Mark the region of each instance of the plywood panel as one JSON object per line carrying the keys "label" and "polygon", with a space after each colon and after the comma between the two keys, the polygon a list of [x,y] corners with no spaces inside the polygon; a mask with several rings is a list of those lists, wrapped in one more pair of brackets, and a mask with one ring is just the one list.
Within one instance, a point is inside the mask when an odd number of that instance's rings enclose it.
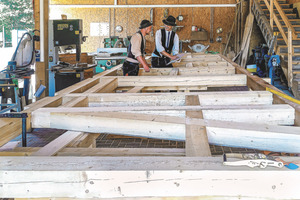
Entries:
{"label": "plywood panel", "polygon": [[[83,19],[83,28],[84,35],[88,36],[87,41],[82,46],[82,52],[95,52],[98,47],[104,48],[103,42],[104,36],[90,36],[90,22],[109,22],[109,8],[52,8],[50,15],[51,19],[60,18],[61,14],[67,14],[70,19],[78,18]],[[111,36],[115,35],[123,38],[128,36],[132,36],[138,29],[140,22],[144,19],[150,20],[150,8],[111,8]],[[210,8],[184,8],[167,8],[169,15],[176,17],[181,14],[185,19],[181,22],[176,21],[178,26],[185,26],[177,31],[180,40],[190,40],[191,28],[194,25],[204,28],[210,33]],[[225,8],[215,8],[214,25],[214,41],[217,36],[222,36],[223,40],[222,43],[226,43],[226,35],[230,30],[234,17],[235,8]],[[229,3],[234,3],[234,0],[219,1],[213,0],[181,0],[183,1],[175,0],[160,1],[158,0],[118,0],[118,4],[122,5],[131,4],[180,4],[216,4],[220,3],[224,4]],[[75,0],[71,1],[67,0],[52,0],[50,4],[83,4],[106,5],[115,3],[111,0],[90,0],[86,1],[80,0]],[[190,51],[188,45],[192,45],[200,43],[206,45],[211,45],[208,50],[217,51],[221,51],[223,44],[215,42],[213,43],[209,43],[209,39],[206,41],[193,41],[190,43],[183,43],[183,51]],[[164,11],[166,8],[154,8],[154,33],[163,26],[162,20],[164,19]],[[148,35],[146,37],[147,43],[146,48],[146,52],[150,54],[154,49],[155,45],[154,40],[154,36]],[[120,24],[123,28],[123,30],[120,34],[114,31],[114,27]],[[218,27],[223,27],[223,33],[217,35],[215,32]]]}
{"label": "plywood panel", "polygon": [[291,4],[297,3],[300,2],[300,0],[288,0],[288,3]]}
{"label": "plywood panel", "polygon": [[112,5],[114,4],[114,0],[50,0],[50,4],[63,4],[68,5],[77,4],[94,5]]}

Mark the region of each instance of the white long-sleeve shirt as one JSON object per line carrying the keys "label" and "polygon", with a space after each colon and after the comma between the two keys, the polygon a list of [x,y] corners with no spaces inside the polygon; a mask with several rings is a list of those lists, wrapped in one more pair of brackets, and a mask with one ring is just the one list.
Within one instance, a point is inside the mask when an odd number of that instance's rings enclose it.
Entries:
{"label": "white long-sleeve shirt", "polygon": [[[161,29],[160,29],[156,31],[155,40],[155,42],[156,48],[159,53],[163,51],[166,51],[162,44],[161,39],[162,35],[161,34]],[[172,50],[171,55],[175,55],[179,53],[179,38],[177,34],[175,32],[174,40],[174,44]],[[167,46],[168,33],[171,32],[172,31],[167,31],[164,29],[166,33],[166,42],[165,46]],[[152,53],[152,57],[159,57],[156,54]],[[170,36],[169,41],[171,38],[171,33],[170,34]],[[170,45],[170,40],[169,43]],[[162,56],[161,53],[160,55]]]}

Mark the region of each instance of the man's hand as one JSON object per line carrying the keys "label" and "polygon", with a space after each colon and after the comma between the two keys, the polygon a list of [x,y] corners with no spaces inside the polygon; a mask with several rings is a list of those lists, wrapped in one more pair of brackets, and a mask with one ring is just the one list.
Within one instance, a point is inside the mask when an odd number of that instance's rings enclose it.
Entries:
{"label": "man's hand", "polygon": [[144,57],[142,56],[138,56],[137,58],[138,60],[142,65],[145,71],[145,72],[149,72],[150,70],[149,66],[146,61]]}
{"label": "man's hand", "polygon": [[173,57],[171,54],[169,58],[172,60],[176,60],[178,58],[175,54]]}
{"label": "man's hand", "polygon": [[145,71],[146,72],[150,72],[150,68],[147,66],[143,66],[143,67]]}

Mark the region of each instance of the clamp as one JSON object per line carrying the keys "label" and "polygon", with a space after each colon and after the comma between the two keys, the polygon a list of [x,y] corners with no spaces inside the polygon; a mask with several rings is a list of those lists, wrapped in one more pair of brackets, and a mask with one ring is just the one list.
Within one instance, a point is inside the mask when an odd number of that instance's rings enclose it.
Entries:
{"label": "clamp", "polygon": [[[247,166],[252,168],[257,167],[259,167],[263,169],[269,166],[281,168],[284,166],[282,162],[279,162],[275,160],[276,159],[271,156],[267,156],[263,154],[258,153],[246,154],[242,154],[233,153],[229,154],[223,154],[223,165],[232,166]],[[227,158],[230,158],[241,159],[243,160],[227,161]]]}

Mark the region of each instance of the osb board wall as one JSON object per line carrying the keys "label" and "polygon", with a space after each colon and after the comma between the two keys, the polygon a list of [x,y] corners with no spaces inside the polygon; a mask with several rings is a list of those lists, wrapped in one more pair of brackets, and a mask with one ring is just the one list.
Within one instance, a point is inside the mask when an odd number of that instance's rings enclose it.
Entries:
{"label": "osb board wall", "polygon": [[292,4],[300,2],[300,0],[288,0],[287,2],[290,4]]}
{"label": "osb board wall", "polygon": [[[118,0],[118,5],[152,5],[157,4],[155,5],[166,4],[215,4],[233,4],[237,2],[234,0],[184,0],[164,0],[160,1],[152,0]],[[50,4],[54,4],[71,5],[75,4],[94,5],[112,5],[114,4],[114,0],[50,0]]]}
{"label": "osb board wall", "polygon": [[[95,52],[97,48],[104,48],[103,39],[108,37],[98,36],[90,36],[90,23],[95,22],[109,22],[109,11],[111,17],[110,24],[111,36],[118,36],[122,38],[133,35],[138,29],[141,20],[146,19],[150,20],[150,12],[151,8],[71,8],[54,8],[50,10],[50,19],[60,19],[62,14],[67,14],[69,19],[83,19],[83,34],[88,36],[87,41],[82,46],[82,52]],[[210,44],[209,39],[206,41],[193,41],[189,43],[183,43],[183,51],[189,51],[188,45],[193,45],[199,43],[210,46],[209,50],[221,52],[225,45],[227,32],[230,32],[231,27],[234,20],[235,8],[221,7],[219,8],[214,8],[214,42]],[[208,36],[210,33],[210,8],[168,8],[168,14],[177,17],[180,13],[185,19],[181,22],[176,21],[178,26],[185,26],[177,31],[180,40],[190,40],[191,28],[194,25],[201,27],[208,31]],[[150,35],[146,36],[147,43],[146,48],[146,53],[151,53],[154,49],[155,45],[154,40],[155,32],[163,26],[164,12],[165,8],[154,8],[154,36]],[[111,0],[101,1],[91,0],[87,1],[79,0],[74,1],[64,0],[52,0],[49,4],[112,4],[115,2]],[[163,2],[164,4],[203,3],[235,3],[231,0],[221,1],[204,0],[204,1],[181,0],[168,0]],[[153,0],[146,0],[142,1],[134,0],[119,0],[117,4],[161,4],[163,1]],[[115,32],[113,28],[120,24],[124,30],[120,33]],[[217,35],[216,30],[219,26],[223,28],[223,33]],[[221,36],[223,39],[222,43],[218,43],[215,41],[217,36]]]}

